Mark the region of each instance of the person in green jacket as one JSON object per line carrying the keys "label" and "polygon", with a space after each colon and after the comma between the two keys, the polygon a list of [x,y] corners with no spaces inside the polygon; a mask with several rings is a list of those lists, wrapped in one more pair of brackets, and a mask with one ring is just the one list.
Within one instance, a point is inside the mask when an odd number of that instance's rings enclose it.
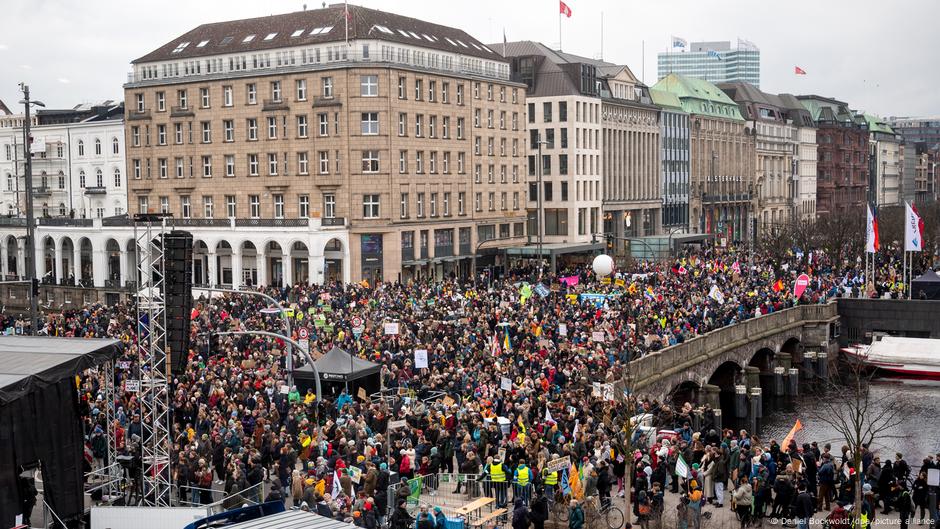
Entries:
{"label": "person in green jacket", "polygon": [[570,503],[569,512],[568,529],[583,529],[584,525],[584,512],[577,499],[572,499]]}

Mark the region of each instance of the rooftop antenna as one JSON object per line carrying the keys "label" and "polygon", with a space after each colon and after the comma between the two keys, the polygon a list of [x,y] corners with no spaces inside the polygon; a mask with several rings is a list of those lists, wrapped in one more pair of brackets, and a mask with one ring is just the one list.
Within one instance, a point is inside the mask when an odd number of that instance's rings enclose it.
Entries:
{"label": "rooftop antenna", "polygon": [[307,9],[307,4],[303,4],[303,11],[306,11]]}
{"label": "rooftop antenna", "polygon": [[603,60],[604,54],[604,14],[602,10],[599,17],[601,18],[600,37],[601,42],[600,45],[600,59]]}

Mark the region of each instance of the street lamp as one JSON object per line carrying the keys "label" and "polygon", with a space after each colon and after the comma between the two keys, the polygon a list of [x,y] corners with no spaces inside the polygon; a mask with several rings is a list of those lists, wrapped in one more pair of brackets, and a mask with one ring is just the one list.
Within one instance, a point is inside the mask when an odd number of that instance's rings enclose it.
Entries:
{"label": "street lamp", "polygon": [[26,207],[27,228],[26,251],[26,273],[30,283],[30,324],[31,334],[36,335],[38,331],[38,287],[36,273],[34,232],[33,191],[32,187],[31,138],[30,108],[33,106],[46,107],[41,101],[30,100],[29,86],[21,82],[19,87],[25,97],[18,102],[24,105],[25,117],[23,132],[24,140],[25,167]]}
{"label": "street lamp", "polygon": [[542,152],[542,145],[549,142],[542,140],[541,132],[539,132],[537,143],[538,152],[537,197],[537,208],[538,212],[537,225],[539,265],[539,280],[542,277],[544,264],[543,253],[543,240],[544,232],[543,225],[544,221],[543,198],[543,175]]}

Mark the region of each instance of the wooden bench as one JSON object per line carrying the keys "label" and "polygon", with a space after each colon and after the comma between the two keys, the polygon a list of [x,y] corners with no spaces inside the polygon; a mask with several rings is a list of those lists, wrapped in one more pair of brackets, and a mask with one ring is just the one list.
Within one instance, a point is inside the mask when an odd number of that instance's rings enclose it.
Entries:
{"label": "wooden bench", "polygon": [[505,508],[499,508],[490,513],[483,517],[470,523],[470,527],[482,527],[488,522],[503,515],[509,511]]}
{"label": "wooden bench", "polygon": [[477,511],[495,502],[495,498],[487,497],[481,497],[456,509],[455,508],[455,513],[459,515],[468,516]]}

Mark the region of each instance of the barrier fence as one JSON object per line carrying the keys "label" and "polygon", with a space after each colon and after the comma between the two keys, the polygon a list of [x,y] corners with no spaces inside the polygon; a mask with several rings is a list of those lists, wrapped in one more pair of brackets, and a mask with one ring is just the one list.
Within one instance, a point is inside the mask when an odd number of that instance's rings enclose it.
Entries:
{"label": "barrier fence", "polygon": [[[440,507],[447,517],[465,516],[471,523],[483,515],[482,511],[492,512],[498,509],[510,508],[516,498],[521,498],[528,505],[534,490],[533,482],[523,485],[507,481],[499,482],[473,474],[441,473],[416,477],[406,481],[400,481],[389,486],[387,491],[388,507],[388,515],[395,511],[399,502],[404,500],[409,514],[416,515],[424,505],[430,510],[434,507]],[[479,508],[466,512],[461,509],[481,498],[491,498],[495,500]]]}

